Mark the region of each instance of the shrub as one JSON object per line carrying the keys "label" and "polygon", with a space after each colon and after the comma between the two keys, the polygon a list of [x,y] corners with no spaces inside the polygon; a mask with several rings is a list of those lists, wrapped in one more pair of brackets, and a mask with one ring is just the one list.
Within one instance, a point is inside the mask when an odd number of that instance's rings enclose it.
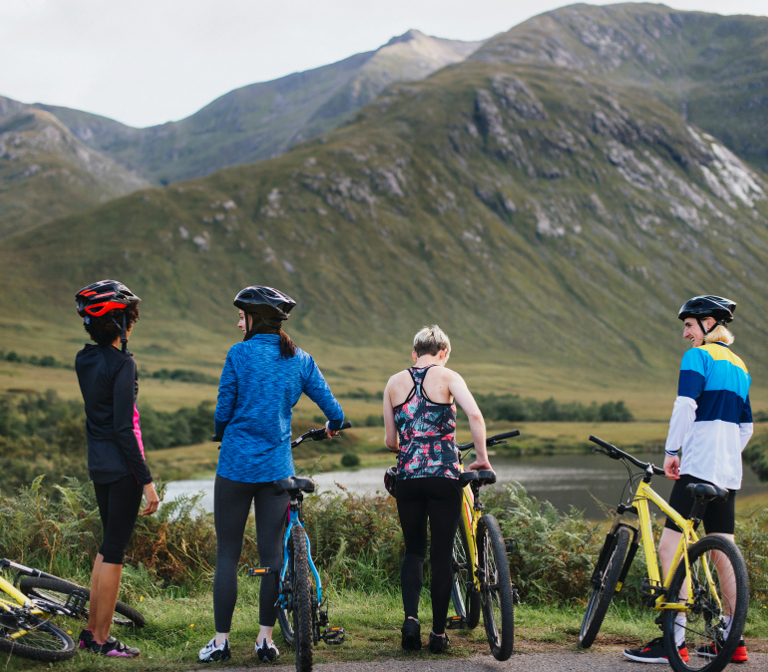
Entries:
{"label": "shrub", "polygon": [[345,467],[354,467],[360,465],[360,458],[356,453],[348,452],[343,455],[341,459],[341,465]]}

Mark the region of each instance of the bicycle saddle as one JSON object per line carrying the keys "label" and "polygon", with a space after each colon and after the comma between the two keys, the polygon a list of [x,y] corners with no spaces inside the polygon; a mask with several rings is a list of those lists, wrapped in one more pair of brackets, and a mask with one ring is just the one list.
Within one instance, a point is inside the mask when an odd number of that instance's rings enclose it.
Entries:
{"label": "bicycle saddle", "polygon": [[294,495],[301,491],[308,493],[314,492],[316,485],[310,478],[301,478],[296,476],[292,476],[287,478],[279,480],[274,483],[274,488],[275,494],[281,494],[284,492]]}
{"label": "bicycle saddle", "polygon": [[479,471],[473,471],[463,472],[460,476],[459,481],[461,486],[464,487],[470,483],[470,482],[479,481],[481,485],[486,485],[496,483],[496,473],[492,470],[481,470]]}
{"label": "bicycle saddle", "polygon": [[706,502],[713,501],[724,502],[728,500],[729,494],[728,490],[719,487],[711,484],[703,483],[694,483],[687,485],[686,490],[690,493],[693,498]]}

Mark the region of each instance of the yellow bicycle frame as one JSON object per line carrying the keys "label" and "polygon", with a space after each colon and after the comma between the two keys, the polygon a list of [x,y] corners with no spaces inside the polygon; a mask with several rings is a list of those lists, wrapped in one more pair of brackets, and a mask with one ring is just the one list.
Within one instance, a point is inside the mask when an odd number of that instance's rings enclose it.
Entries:
{"label": "yellow bicycle frame", "polygon": [[[0,609],[9,612],[18,607],[34,607],[29,598],[16,588],[9,582],[0,575]],[[27,634],[27,630],[21,630],[10,635],[9,638],[13,639],[17,639]],[[29,613],[39,616],[47,616],[42,610],[32,608]],[[6,596],[12,598],[14,602],[8,599]]]}
{"label": "yellow bicycle frame", "polygon": [[462,513],[461,517],[465,532],[468,555],[467,560],[470,564],[473,584],[476,591],[480,593],[480,584],[477,572],[478,560],[478,553],[476,541],[476,536],[479,517],[479,512],[474,509],[474,499],[471,488],[468,484],[463,490],[462,503]]}
{"label": "yellow bicycle frame", "polygon": [[[632,501],[638,515],[640,536],[643,547],[651,585],[662,586],[657,554],[654,542],[649,506],[649,502],[653,503],[677,525],[683,532],[670,569],[664,580],[663,588],[668,589],[677,568],[681,560],[685,563],[687,595],[692,597],[693,591],[688,555],[685,550],[700,539],[694,529],[694,522],[683,517],[676,511],[644,481],[640,481]],[[671,610],[689,613],[691,608],[688,604],[667,602],[665,592],[657,598],[653,608],[657,610]],[[708,566],[705,564],[705,574],[710,585],[715,585]],[[617,514],[612,530],[614,534],[619,526],[621,514]],[[713,590],[712,594],[717,602],[718,608],[723,608],[717,591]],[[616,588],[616,593],[621,589],[621,583]]]}

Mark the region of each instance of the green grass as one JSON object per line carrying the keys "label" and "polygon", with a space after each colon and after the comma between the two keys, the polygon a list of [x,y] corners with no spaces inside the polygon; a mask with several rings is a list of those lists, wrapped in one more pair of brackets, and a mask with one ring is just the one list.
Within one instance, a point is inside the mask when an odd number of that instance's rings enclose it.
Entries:
{"label": "green grass", "polygon": [[[81,651],[73,660],[57,664],[55,668],[67,672],[126,669],[143,671],[189,669],[197,664],[197,652],[214,634],[210,586],[202,586],[194,597],[174,597],[173,592],[159,597],[147,597],[136,605],[147,617],[147,627],[134,631],[115,627],[111,633],[142,650],[141,659],[133,661],[100,659]],[[329,591],[331,624],[345,627],[348,641],[340,647],[316,646],[314,660],[319,663],[384,659],[432,661],[429,651],[405,652],[401,649],[399,628],[403,621],[402,602],[398,592],[372,594],[350,589],[341,591]],[[523,653],[557,650],[576,650],[576,641],[585,605],[559,607],[518,605],[515,612],[516,651]],[[592,650],[599,651],[612,650],[640,644],[658,635],[654,611],[620,603],[612,606]],[[238,605],[234,614],[231,639],[232,661],[216,667],[247,667],[255,662],[253,644],[258,633],[258,581],[240,576]],[[445,656],[451,658],[461,658],[476,654],[490,655],[482,622],[476,630],[450,631],[451,647]],[[751,605],[745,635],[750,651],[768,651],[768,610],[762,605]],[[423,640],[428,633],[431,617],[431,603],[425,590],[420,606]],[[42,665],[12,657],[2,661],[3,669],[34,669]],[[292,649],[276,634],[275,640],[282,653],[278,663],[289,666],[294,662]],[[63,619],[74,637],[83,625],[71,619]]]}

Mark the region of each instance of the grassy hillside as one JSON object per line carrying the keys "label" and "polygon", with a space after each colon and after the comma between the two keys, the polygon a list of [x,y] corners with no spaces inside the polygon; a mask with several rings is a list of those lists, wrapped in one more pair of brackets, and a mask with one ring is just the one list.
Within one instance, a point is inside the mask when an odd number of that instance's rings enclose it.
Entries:
{"label": "grassy hillside", "polygon": [[[189,364],[219,361],[233,334],[231,298],[242,285],[257,282],[280,287],[299,300],[288,330],[325,348],[365,347],[391,371],[380,353],[403,348],[421,324],[438,321],[457,342],[457,357],[486,364],[488,380],[500,375],[490,362],[528,367],[541,382],[550,374],[551,393],[560,400],[559,387],[578,390],[584,378],[594,387],[670,380],[684,349],[675,312],[686,298],[700,291],[719,292],[738,300],[737,351],[746,358],[757,381],[767,362],[761,345],[766,326],[766,265],[768,254],[766,181],[717,142],[687,124],[671,110],[648,99],[558,67],[472,62],[450,67],[420,83],[392,87],[351,124],[276,159],[221,171],[207,178],[133,194],[9,240],[0,253],[0,336],[25,334],[26,347],[55,341],[40,313],[62,325],[58,336],[82,342],[67,298],[95,277],[118,276],[144,298],[143,342]],[[63,296],[51,297],[50,286],[61,287]]]}
{"label": "grassy hillside", "polygon": [[339,62],[268,82],[254,84],[229,92],[186,119],[143,129],[135,129],[105,118],[75,110],[47,105],[35,106],[52,112],[87,145],[110,156],[118,162],[155,183],[165,183],[207,175],[223,167],[248,163],[282,154],[296,143],[331,130],[373,99],[389,84],[396,81],[422,79],[442,67],[463,60],[483,43],[440,39],[411,30],[374,51],[354,55]]}
{"label": "grassy hillside", "polygon": [[768,18],[755,16],[724,16],[699,12],[681,12],[660,4],[629,3],[597,7],[584,4],[572,5],[537,16],[492,39],[471,58],[500,63],[546,63],[594,74],[623,87],[634,86],[638,92],[666,103],[689,121],[721,140],[734,152],[764,170],[768,170],[768,131],[765,120],[768,110]]}
{"label": "grassy hillside", "polygon": [[48,220],[81,211],[116,197],[147,186],[148,182],[130,173],[112,160],[85,146],[52,114],[38,110],[20,110],[6,101],[6,105],[0,106],[0,239],[20,231],[28,230]]}

